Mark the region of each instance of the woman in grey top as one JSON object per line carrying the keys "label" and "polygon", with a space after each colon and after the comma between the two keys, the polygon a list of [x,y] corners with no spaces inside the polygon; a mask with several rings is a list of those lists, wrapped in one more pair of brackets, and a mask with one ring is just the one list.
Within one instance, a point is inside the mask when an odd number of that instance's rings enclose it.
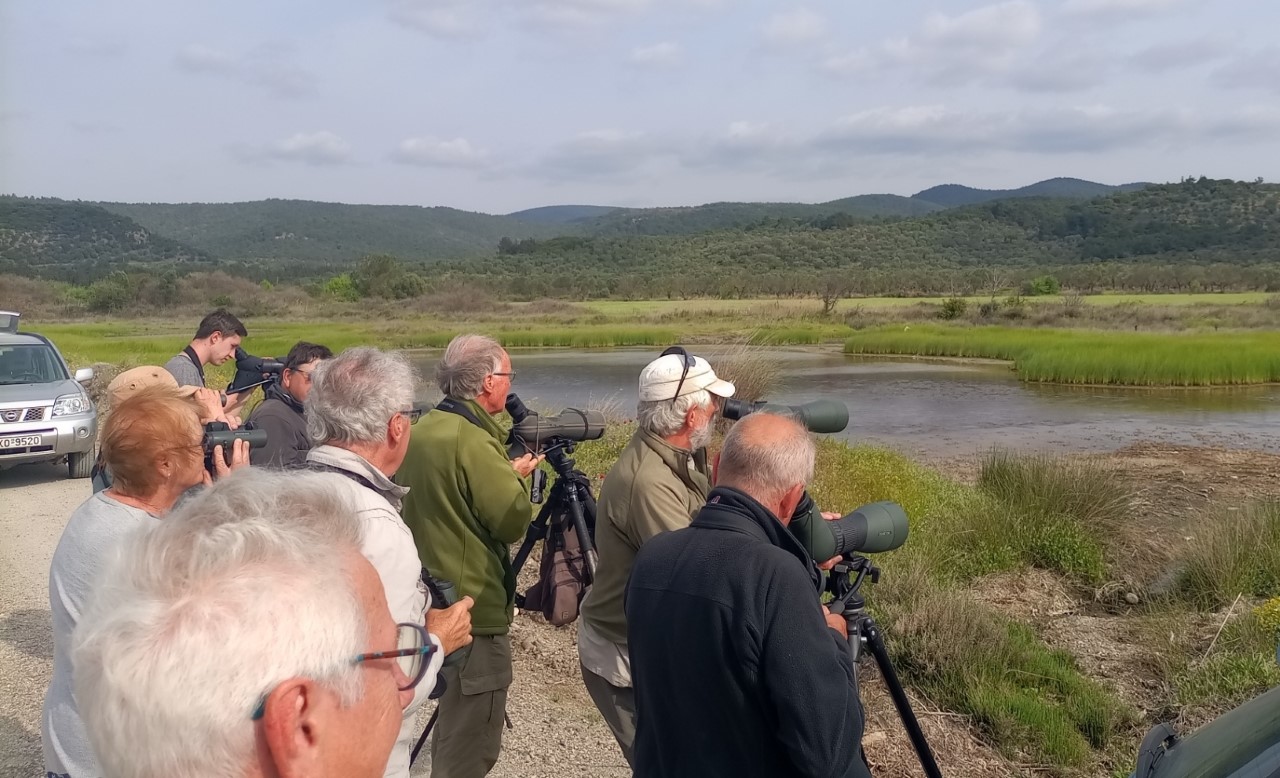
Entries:
{"label": "woman in grey top", "polygon": [[[148,528],[173,507],[186,490],[207,480],[201,443],[202,435],[198,403],[173,387],[151,386],[117,402],[102,428],[102,456],[115,478],[111,488],[93,495],[72,514],[56,548],[50,569],[49,592],[54,634],[54,671],[43,706],[42,737],[46,774],[52,777],[92,778],[99,773],[75,705],[70,657],[72,635],[105,558],[123,535]],[[247,460],[247,451],[238,450],[237,464]],[[219,450],[214,461],[222,464]]]}

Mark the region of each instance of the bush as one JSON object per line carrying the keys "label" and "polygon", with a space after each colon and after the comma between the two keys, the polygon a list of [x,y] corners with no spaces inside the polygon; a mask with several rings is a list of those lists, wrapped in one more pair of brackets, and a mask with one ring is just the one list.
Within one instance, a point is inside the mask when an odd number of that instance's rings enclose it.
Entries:
{"label": "bush", "polygon": [[1024,283],[1023,288],[1023,292],[1030,296],[1038,296],[1057,295],[1060,291],[1060,283],[1053,275],[1045,275],[1033,279]]}
{"label": "bush", "polygon": [[324,295],[333,299],[343,301],[355,301],[360,299],[360,294],[350,274],[344,273],[327,280],[321,288]]}
{"label": "bush", "polygon": [[967,310],[968,302],[963,298],[952,296],[943,301],[939,314],[939,318],[946,320],[954,320],[963,317]]}
{"label": "bush", "polygon": [[1181,597],[1199,606],[1212,607],[1232,602],[1238,595],[1267,598],[1280,596],[1280,501],[1264,500],[1239,511],[1222,511],[1203,522],[1196,538],[1188,547],[1179,563],[1175,589]]}
{"label": "bush", "polygon": [[978,311],[981,318],[988,319],[992,318],[1000,312],[1001,306],[1000,302],[994,299],[980,303]]}
{"label": "bush", "polygon": [[1002,314],[1006,319],[1013,320],[1019,320],[1026,317],[1026,304],[1024,298],[1019,295],[1011,295],[1005,299],[1003,306]]}

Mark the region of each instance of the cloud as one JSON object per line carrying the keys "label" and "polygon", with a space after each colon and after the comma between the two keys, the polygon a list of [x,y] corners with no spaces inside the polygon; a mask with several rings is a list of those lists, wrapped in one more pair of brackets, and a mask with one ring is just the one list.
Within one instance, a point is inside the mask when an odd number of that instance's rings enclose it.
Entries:
{"label": "cloud", "polygon": [[477,36],[484,28],[481,23],[484,0],[395,0],[389,10],[389,17],[395,23],[426,34],[442,38],[461,38]]}
{"label": "cloud", "polygon": [[1007,80],[1007,84],[1024,91],[1042,93],[1065,93],[1085,90],[1103,84],[1107,79],[1111,59],[1092,51],[1086,51],[1076,47],[1057,50],[1038,55],[1010,70]]}
{"label": "cloud", "polygon": [[641,132],[612,129],[602,129],[584,132],[558,145],[523,172],[534,177],[563,181],[570,180],[609,180],[638,174],[648,165],[664,157],[672,155],[676,150],[669,141]]}
{"label": "cloud", "polygon": [[350,161],[352,149],[349,143],[331,131],[322,130],[310,133],[299,132],[291,136],[260,147],[249,147],[242,144],[232,148],[233,154],[247,162],[277,161],[296,162],[314,166],[330,166],[343,164]]}
{"label": "cloud", "polygon": [[641,67],[658,68],[666,68],[678,65],[682,59],[682,51],[678,44],[670,42],[663,42],[648,46],[633,48],[628,58],[630,63]]}
{"label": "cloud", "polygon": [[764,42],[771,47],[780,48],[794,47],[812,43],[824,37],[826,33],[827,25],[826,20],[818,14],[806,8],[798,8],[786,12],[775,14],[764,23],[760,30]]}
{"label": "cloud", "polygon": [[653,0],[389,0],[388,16],[394,23],[441,39],[456,39],[482,37],[502,24],[514,22],[518,26],[537,26],[568,30],[597,26],[648,8]]}
{"label": "cloud", "polygon": [[1265,90],[1280,94],[1280,78],[1276,78],[1280,70],[1280,47],[1270,47],[1244,54],[1214,71],[1210,78],[1213,83],[1221,86],[1233,88],[1252,88]]}
{"label": "cloud", "polygon": [[298,98],[315,94],[317,81],[312,74],[286,61],[287,50],[277,46],[264,46],[244,54],[235,54],[198,43],[185,46],[175,55],[174,62],[179,70],[193,74],[205,74],[228,79],[261,89],[274,96],[284,98]]}
{"label": "cloud", "polygon": [[1183,68],[1198,66],[1221,58],[1229,52],[1228,46],[1220,39],[1205,37],[1196,39],[1157,44],[1131,55],[1129,61],[1143,71],[1151,73],[1161,73]]}
{"label": "cloud", "polygon": [[488,153],[475,147],[465,138],[444,140],[428,136],[408,139],[401,142],[392,157],[397,162],[427,167],[456,168],[480,168],[488,165]]}
{"label": "cloud", "polygon": [[937,13],[929,14],[915,35],[887,40],[875,47],[856,49],[828,56],[821,65],[822,69],[836,76],[859,76],[873,73],[906,72],[930,84],[952,86],[976,81],[1009,72],[1019,55],[1039,39],[1043,27],[1040,13],[1029,0],[1009,0],[977,8],[954,16]]}
{"label": "cloud", "polygon": [[1189,0],[1066,0],[1062,7],[1064,14],[1077,17],[1114,20],[1121,19],[1131,19],[1163,14],[1187,4]]}

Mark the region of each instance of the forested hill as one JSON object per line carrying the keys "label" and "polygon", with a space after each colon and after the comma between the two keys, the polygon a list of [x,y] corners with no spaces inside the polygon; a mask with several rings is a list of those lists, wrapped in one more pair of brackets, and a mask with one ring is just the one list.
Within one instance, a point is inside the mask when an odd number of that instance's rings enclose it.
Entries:
{"label": "forested hill", "polygon": [[104,209],[130,218],[153,231],[180,240],[227,261],[282,260],[293,265],[352,265],[366,254],[391,254],[404,257],[433,259],[491,254],[501,237],[550,237],[562,231],[552,225],[541,225],[505,216],[496,216],[441,207],[354,205],[308,201],[271,199],[263,201],[215,204],[146,204],[100,203]]}
{"label": "forested hill", "polygon": [[949,208],[1000,199],[1038,197],[1084,200],[1142,188],[1147,184],[1111,186],[1073,178],[1054,178],[1012,190],[987,190],[952,184],[934,187],[909,197],[890,194],[859,195],[820,203],[762,202],[722,202],[686,207],[632,208],[601,209],[593,206],[556,206],[511,214],[517,217],[561,224],[565,233],[606,236],[637,235],[691,235],[715,231],[755,227],[806,225],[819,227],[848,226],[860,221],[917,217]]}
{"label": "forested hill", "polygon": [[1112,186],[1079,179],[1062,177],[1045,180],[1016,189],[1000,190],[979,189],[956,184],[949,184],[932,187],[915,194],[911,199],[932,203],[945,208],[957,207],[995,200],[1034,197],[1078,199],[1087,199],[1125,192],[1136,191],[1151,185],[1147,183],[1135,183]]}
{"label": "forested hill", "polygon": [[811,292],[821,277],[856,278],[861,292],[876,294],[912,291],[943,291],[955,274],[994,268],[1042,268],[1132,265],[1216,267],[1204,275],[1206,284],[1226,275],[1225,265],[1280,265],[1280,185],[1201,179],[1084,201],[1032,198],[1001,200],[935,213],[921,218],[823,228],[816,225],[766,226],[685,236],[568,236],[546,241],[505,242],[498,263],[446,263],[432,269],[478,280],[505,294],[604,296],[749,296]]}
{"label": "forested hill", "polygon": [[128,218],[88,203],[0,196],[0,271],[77,281],[100,277],[115,269],[142,265],[209,269],[216,261],[211,255],[165,236],[156,234]]}

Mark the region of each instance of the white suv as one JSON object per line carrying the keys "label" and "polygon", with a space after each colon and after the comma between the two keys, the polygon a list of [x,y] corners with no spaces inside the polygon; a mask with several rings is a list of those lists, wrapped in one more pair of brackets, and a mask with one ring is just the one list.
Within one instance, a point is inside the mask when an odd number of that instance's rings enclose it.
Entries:
{"label": "white suv", "polygon": [[18,332],[19,313],[0,311],[0,469],[26,463],[66,461],[71,478],[89,478],[93,467],[97,427],[97,412],[84,386],[94,377],[91,369],[78,369],[73,377],[64,359],[51,342],[39,334]]}

